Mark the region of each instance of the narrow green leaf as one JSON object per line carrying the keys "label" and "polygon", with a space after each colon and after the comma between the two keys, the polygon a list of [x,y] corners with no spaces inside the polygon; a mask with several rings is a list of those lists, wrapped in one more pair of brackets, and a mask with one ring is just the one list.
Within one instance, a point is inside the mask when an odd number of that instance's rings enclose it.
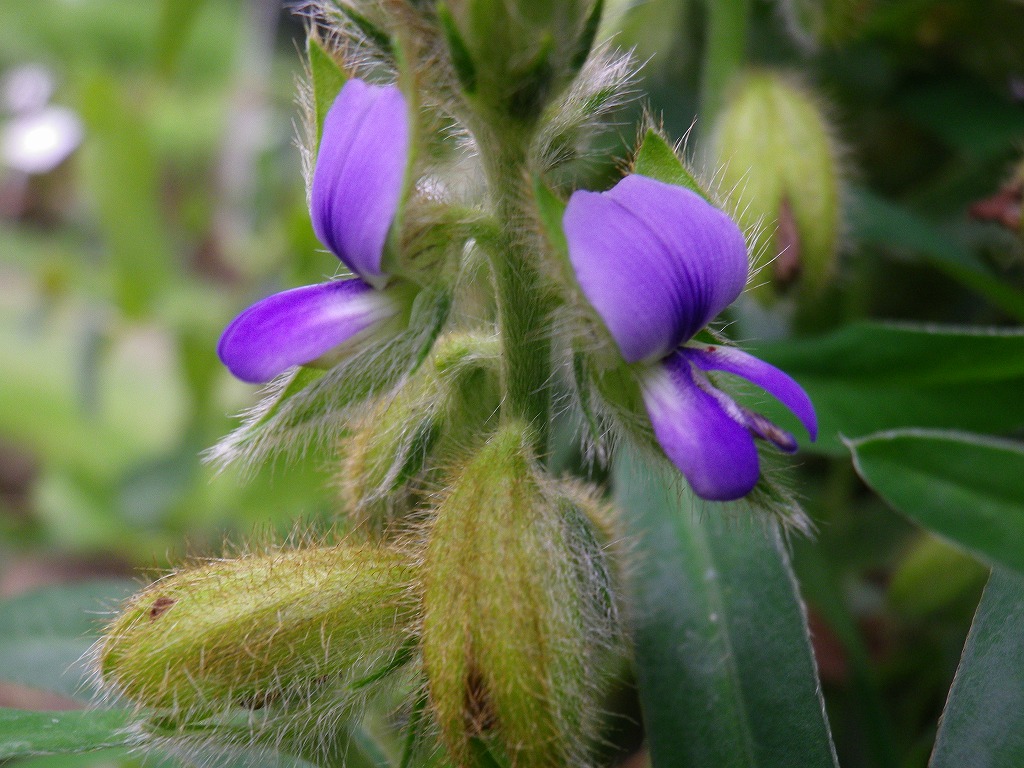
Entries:
{"label": "narrow green leaf", "polygon": [[126,745],[128,738],[126,729],[131,721],[131,713],[125,710],[83,710],[48,712],[40,712],[9,709],[0,709],[0,760],[34,755],[83,752]]}
{"label": "narrow green leaf", "polygon": [[698,194],[710,202],[714,202],[699,183],[680,160],[673,149],[662,136],[652,130],[648,130],[634,160],[634,172],[666,183],[684,187]]}
{"label": "narrow green leaf", "polygon": [[318,144],[322,135],[325,118],[331,106],[347,80],[347,76],[334,59],[315,36],[309,35],[307,42],[307,53],[312,83],[317,125],[317,136]]}
{"label": "narrow green leaf", "polygon": [[948,698],[929,768],[1017,768],[1024,764],[1024,577],[1021,573],[995,568],[978,609]]}
{"label": "narrow green leaf", "polygon": [[1024,572],[1024,445],[966,434],[906,430],[873,435],[849,442],[856,469],[863,479],[893,507],[922,525],[974,552],[986,560]]}
{"label": "narrow green leaf", "polygon": [[[808,450],[840,455],[846,452],[840,437],[854,438],[885,430],[915,427],[958,430],[1006,435],[1024,427],[1024,330],[971,329],[855,323],[824,337],[751,346],[748,350],[790,374],[807,390],[817,410],[820,428],[818,443],[803,446]],[[800,432],[795,419],[771,398],[760,396],[750,403],[767,416]]]}
{"label": "narrow green leaf", "polygon": [[741,505],[710,504],[699,500],[661,468],[654,468],[622,449],[616,458],[613,479],[617,500],[641,557],[632,584],[636,626],[634,631],[641,702],[654,767],[721,766],[770,768],[834,768],[836,762],[808,637],[806,620],[779,528],[767,519],[756,519]]}
{"label": "narrow green leaf", "polygon": [[995,306],[1019,319],[1024,320],[1024,292],[1001,279],[979,261],[966,248],[938,226],[907,209],[864,190],[853,190],[850,195],[848,212],[854,239],[862,243],[882,246],[900,252],[909,252],[927,260],[933,266],[990,301]]}
{"label": "narrow green leaf", "polygon": [[123,310],[130,315],[143,315],[150,309],[158,293],[166,289],[174,272],[170,245],[160,210],[160,184],[156,159],[149,135],[139,117],[138,107],[129,106],[128,96],[120,92],[113,81],[97,75],[84,90],[82,108],[89,129],[88,156],[88,179],[97,207],[105,241],[109,252],[117,298]]}
{"label": "narrow green leaf", "polygon": [[87,673],[80,660],[97,637],[107,612],[111,610],[136,587],[132,582],[107,580],[38,590],[0,603],[0,679],[88,700],[91,692],[85,688]]}

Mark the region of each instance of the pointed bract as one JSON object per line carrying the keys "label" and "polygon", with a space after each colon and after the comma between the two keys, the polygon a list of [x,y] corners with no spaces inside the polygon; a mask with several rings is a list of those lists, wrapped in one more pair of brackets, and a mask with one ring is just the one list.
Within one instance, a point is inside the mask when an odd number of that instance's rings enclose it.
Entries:
{"label": "pointed bract", "polygon": [[353,78],[345,84],[326,117],[312,181],[310,207],[314,229],[319,239],[348,267],[367,282],[380,288],[386,281],[382,261],[387,236],[400,205],[409,153],[409,121],[406,100],[397,86],[377,86]]}
{"label": "pointed bract", "polygon": [[738,296],[747,281],[748,261],[744,236],[732,219],[692,191],[634,174],[623,178],[614,188],[601,194],[579,190],[570,197],[563,221],[571,261],[583,293],[606,324],[625,359],[630,362],[661,359],[700,330]]}
{"label": "pointed bract", "polygon": [[398,314],[401,304],[387,292],[377,291],[360,279],[349,279],[302,287],[275,294],[251,306],[234,319],[225,330],[218,345],[218,356],[236,377],[250,383],[266,382],[293,366],[311,363],[381,321]]}

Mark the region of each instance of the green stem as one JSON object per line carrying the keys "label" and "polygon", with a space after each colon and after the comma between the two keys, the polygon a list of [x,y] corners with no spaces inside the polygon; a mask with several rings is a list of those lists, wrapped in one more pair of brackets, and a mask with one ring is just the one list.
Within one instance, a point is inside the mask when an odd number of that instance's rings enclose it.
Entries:
{"label": "green stem", "polygon": [[705,0],[707,25],[702,73],[700,110],[701,114],[700,133],[705,137],[710,133],[724,100],[725,92],[733,77],[745,62],[750,0]]}
{"label": "green stem", "polygon": [[502,347],[502,420],[522,420],[534,428],[539,452],[543,452],[546,443],[550,414],[550,322],[551,304],[539,266],[543,246],[530,223],[535,219],[529,207],[534,199],[530,188],[526,152],[530,136],[511,131],[503,135],[492,135],[494,150],[492,154],[486,154],[491,145],[481,143],[485,156],[485,165],[495,216],[503,228],[490,254]]}

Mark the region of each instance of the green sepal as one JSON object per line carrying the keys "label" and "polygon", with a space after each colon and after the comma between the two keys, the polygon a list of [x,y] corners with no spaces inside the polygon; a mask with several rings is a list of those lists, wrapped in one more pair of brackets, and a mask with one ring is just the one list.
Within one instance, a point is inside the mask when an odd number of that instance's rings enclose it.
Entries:
{"label": "green sepal", "polygon": [[577,350],[573,356],[573,373],[578,403],[590,438],[596,446],[601,446],[604,441],[604,432],[601,418],[597,412],[594,400],[594,390],[592,382],[592,375],[586,353]]}
{"label": "green sepal", "polygon": [[551,94],[556,74],[551,61],[553,51],[555,47],[551,32],[545,31],[540,40],[539,49],[534,57],[521,71],[512,73],[509,79],[516,84],[503,107],[511,118],[524,123],[531,123],[539,117]]}
{"label": "green sepal", "polygon": [[449,50],[453,67],[464,92],[468,96],[474,96],[478,87],[476,67],[469,49],[457,26],[456,22],[447,4],[442,2],[437,5],[437,16]]}
{"label": "green sepal", "polygon": [[715,204],[708,193],[685,166],[665,139],[651,128],[646,134],[634,158],[634,172],[666,183],[684,187],[698,194],[710,203]]}
{"label": "green sepal", "polygon": [[361,14],[348,4],[338,2],[336,6],[339,10],[359,31],[383,53],[390,55],[394,55],[395,49],[391,35],[384,31],[365,16]]}
{"label": "green sepal", "polygon": [[544,231],[550,245],[563,260],[568,264],[568,246],[562,225],[566,204],[539,177],[534,179],[533,187],[536,205]]}
{"label": "green sepal", "polygon": [[578,41],[578,47],[570,61],[572,67],[576,72],[582,68],[590,54],[600,26],[604,7],[604,0],[596,0],[590,12],[585,21],[584,26]]}
{"label": "green sepal", "polygon": [[324,122],[328,111],[344,85],[349,78],[315,35],[310,35],[307,39],[307,53],[314,100],[317,131],[317,145],[322,137]]}

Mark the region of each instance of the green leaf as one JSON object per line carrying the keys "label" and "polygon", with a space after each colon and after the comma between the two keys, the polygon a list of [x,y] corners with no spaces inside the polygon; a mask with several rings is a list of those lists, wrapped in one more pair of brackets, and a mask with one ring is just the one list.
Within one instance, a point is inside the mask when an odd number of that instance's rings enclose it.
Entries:
{"label": "green leaf", "polygon": [[82,662],[83,656],[98,636],[106,614],[137,587],[134,583],[122,581],[97,581],[77,585],[48,588],[23,595],[0,603],[0,680],[57,692],[72,697],[88,700],[92,692],[86,686],[88,673]]}
{"label": "green leaf", "polygon": [[696,499],[677,479],[624,450],[619,450],[613,476],[616,498],[641,557],[633,580],[634,632],[641,703],[654,768],[694,766],[835,767],[836,760],[823,707],[803,609],[779,528],[769,520],[755,518],[741,505],[710,504]]}
{"label": "green leaf", "polygon": [[966,766],[984,766],[988,768],[1015,768],[1024,764],[1024,577],[1019,573],[995,568],[984,593],[968,637],[940,724],[930,768],[962,768]]}
{"label": "green leaf", "polygon": [[[886,430],[915,427],[1007,434],[1024,427],[1024,330],[971,329],[855,323],[824,337],[749,346],[749,351],[792,375],[807,391],[817,410],[820,426],[818,443],[804,445],[807,450],[835,455],[846,453],[840,437],[854,438]],[[800,431],[793,416],[766,395],[745,400],[774,422]]]}
{"label": "green leaf", "polygon": [[318,144],[322,136],[324,121],[329,110],[348,78],[332,56],[315,36],[309,35],[307,42],[307,52],[315,106]]}
{"label": "green leaf", "polygon": [[171,249],[160,209],[160,187],[156,156],[136,105],[129,106],[129,95],[120,92],[113,81],[97,75],[84,90],[82,107],[89,131],[88,152],[88,180],[95,199],[112,268],[117,298],[126,314],[139,316],[148,313],[160,291],[165,290],[174,274]]}
{"label": "green leaf", "polygon": [[849,443],[856,469],[863,479],[894,508],[929,529],[969,549],[988,561],[1024,572],[1024,445],[966,434],[906,430],[872,435]]}
{"label": "green leaf", "polygon": [[0,708],[0,760],[44,754],[77,753],[125,745],[129,738],[127,727],[131,721],[131,712],[124,710],[99,710],[40,712]]}
{"label": "green leaf", "polygon": [[678,157],[673,149],[661,135],[649,129],[636,155],[633,168],[634,172],[666,183],[684,187],[698,194],[710,202],[714,202]]}
{"label": "green leaf", "polygon": [[938,226],[907,209],[864,190],[852,190],[849,196],[848,214],[854,239],[861,243],[882,246],[900,252],[909,252],[924,258],[933,266],[990,301],[995,306],[1019,319],[1024,320],[1024,291],[1014,287],[995,275],[961,244]]}

